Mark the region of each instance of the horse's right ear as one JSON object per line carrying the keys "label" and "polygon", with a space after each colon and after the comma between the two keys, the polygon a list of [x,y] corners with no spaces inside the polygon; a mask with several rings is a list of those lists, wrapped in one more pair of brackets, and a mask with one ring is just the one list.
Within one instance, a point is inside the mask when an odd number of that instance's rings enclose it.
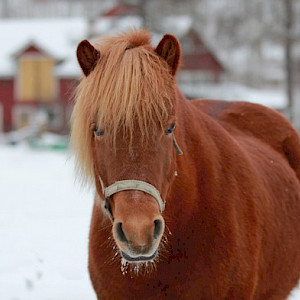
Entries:
{"label": "horse's right ear", "polygon": [[77,58],[80,66],[85,76],[88,76],[95,67],[100,57],[100,52],[91,45],[87,40],[82,40],[79,44],[77,48]]}
{"label": "horse's right ear", "polygon": [[165,60],[168,64],[170,66],[172,75],[175,75],[179,65],[180,61],[181,52],[180,45],[176,37],[172,35],[166,33],[158,45],[155,50],[155,52]]}

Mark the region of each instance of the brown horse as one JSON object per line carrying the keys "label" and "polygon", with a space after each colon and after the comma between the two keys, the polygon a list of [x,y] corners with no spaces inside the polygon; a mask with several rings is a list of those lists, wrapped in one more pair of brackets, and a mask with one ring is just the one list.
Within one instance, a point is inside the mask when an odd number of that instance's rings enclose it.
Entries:
{"label": "brown horse", "polygon": [[84,180],[97,187],[90,231],[89,254],[89,270],[93,286],[99,299],[285,299],[297,284],[300,274],[300,142],[298,134],[286,119],[276,112],[256,104],[204,100],[187,101],[176,87],[175,77],[180,61],[180,47],[176,38],[166,34],[155,49],[150,44],[147,31],[134,31],[117,37],[102,39],[93,46],[87,41],[82,41],[77,48],[78,61],[85,75],[78,87],[73,115],[71,142],[76,153],[78,169]]}

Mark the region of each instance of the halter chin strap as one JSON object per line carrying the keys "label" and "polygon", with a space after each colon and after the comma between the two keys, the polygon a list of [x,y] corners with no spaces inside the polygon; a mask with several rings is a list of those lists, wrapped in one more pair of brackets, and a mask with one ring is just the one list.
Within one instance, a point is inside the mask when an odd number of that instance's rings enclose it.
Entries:
{"label": "halter chin strap", "polygon": [[164,210],[165,208],[165,201],[161,198],[160,193],[154,186],[146,182],[138,180],[126,180],[118,181],[107,187],[105,187],[101,178],[99,177],[105,202],[107,206],[107,204],[109,197],[118,192],[128,190],[137,190],[142,191],[148,194],[149,194],[155,198],[159,206],[161,214]]}

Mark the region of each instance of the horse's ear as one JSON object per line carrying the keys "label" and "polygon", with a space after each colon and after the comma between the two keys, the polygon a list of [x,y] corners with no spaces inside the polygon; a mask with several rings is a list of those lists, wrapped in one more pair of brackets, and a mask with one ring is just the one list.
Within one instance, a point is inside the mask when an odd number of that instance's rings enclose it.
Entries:
{"label": "horse's ear", "polygon": [[175,75],[179,65],[181,52],[180,45],[177,39],[177,38],[172,35],[168,34],[166,34],[159,43],[155,50],[158,55],[165,59],[169,66],[170,66],[172,74]]}
{"label": "horse's ear", "polygon": [[77,48],[77,58],[80,66],[85,76],[88,76],[95,67],[100,57],[100,52],[91,45],[87,40],[82,40],[79,44]]}

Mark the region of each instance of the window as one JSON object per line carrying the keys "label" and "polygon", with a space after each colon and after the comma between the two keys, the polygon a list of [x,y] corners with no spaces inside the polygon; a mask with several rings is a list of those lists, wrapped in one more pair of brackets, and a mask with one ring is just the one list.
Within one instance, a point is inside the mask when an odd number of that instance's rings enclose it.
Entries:
{"label": "window", "polygon": [[40,109],[40,110],[45,112],[47,116],[48,129],[56,130],[60,128],[63,124],[63,113],[62,109],[59,105],[55,105],[55,106],[48,107],[44,107]]}
{"label": "window", "polygon": [[63,120],[62,109],[59,105],[49,106],[45,106],[37,107],[29,105],[19,105],[14,108],[14,128],[17,129],[26,128],[32,132],[38,130],[58,130],[63,124]]}
{"label": "window", "polygon": [[26,106],[18,106],[14,108],[13,113],[13,117],[14,129],[17,130],[23,128],[28,127],[31,122],[31,121],[36,110],[34,107]]}
{"label": "window", "polygon": [[39,53],[27,53],[29,54],[22,55],[19,60],[18,76],[17,81],[17,98],[21,101],[45,101],[43,102],[54,100],[56,95],[56,84],[55,79],[53,75],[53,69],[55,62],[51,57],[46,56]]}

